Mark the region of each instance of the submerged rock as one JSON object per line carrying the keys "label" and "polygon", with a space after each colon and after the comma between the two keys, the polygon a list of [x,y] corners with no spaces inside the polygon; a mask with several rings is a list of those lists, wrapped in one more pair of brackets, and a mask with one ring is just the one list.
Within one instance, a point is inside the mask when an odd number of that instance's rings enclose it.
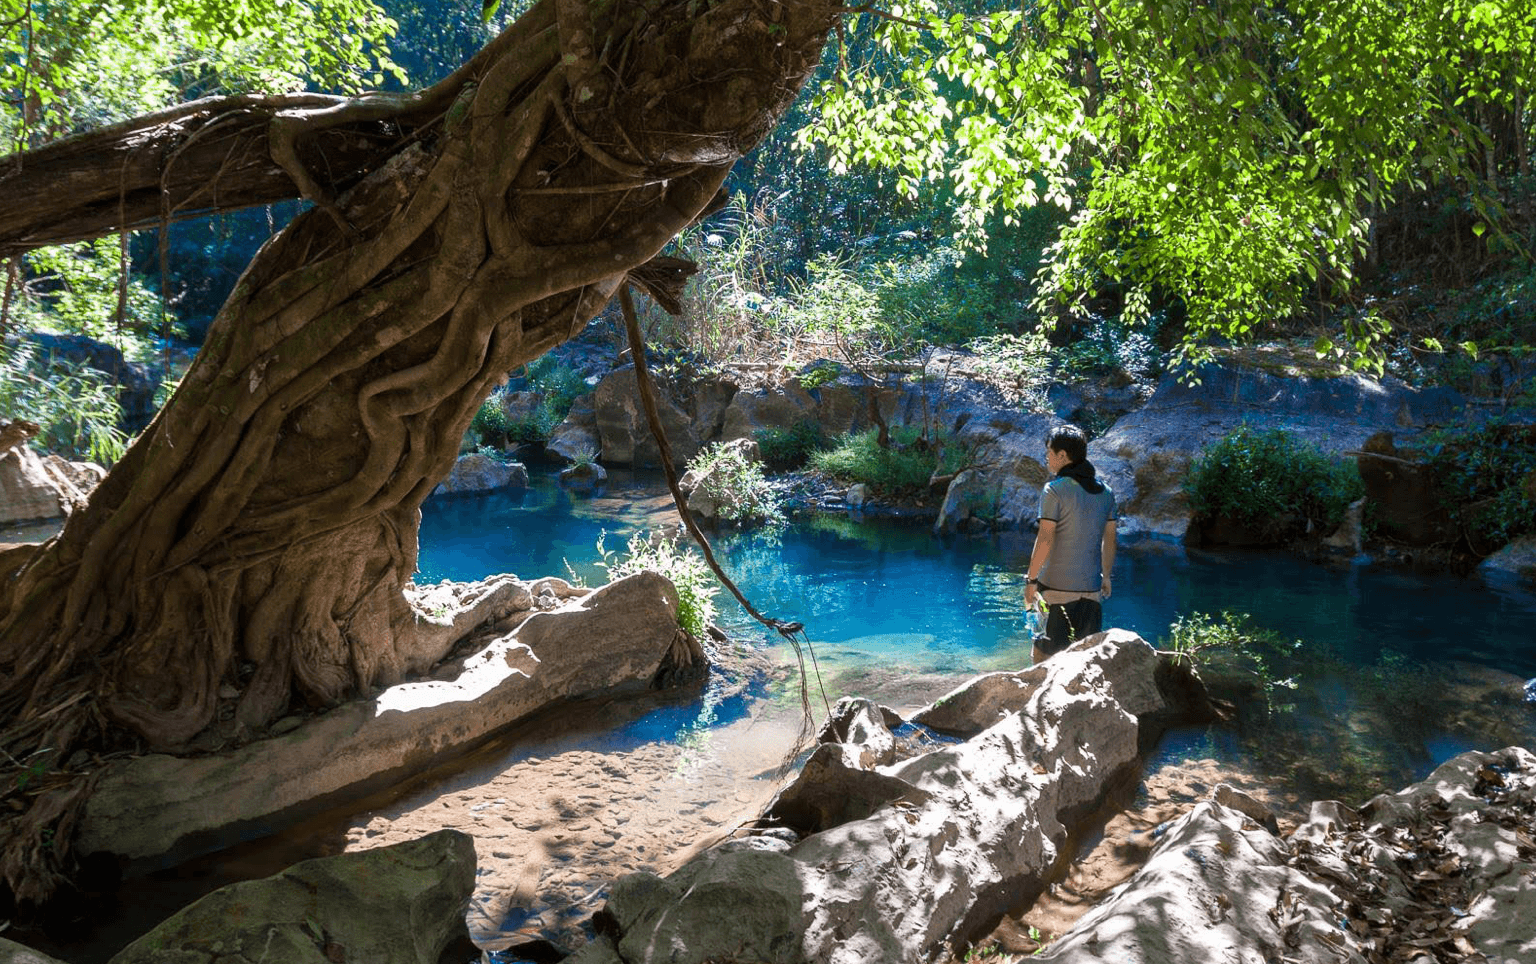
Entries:
{"label": "submerged rock", "polygon": [[1440,766],[1425,780],[1395,794],[1381,794],[1356,811],[1331,800],[1313,804],[1311,818],[1285,840],[1263,824],[1262,813],[1229,798],[1201,803],[1167,830],[1142,870],[1035,958],[1061,964],[1165,964],[1172,961],[1284,959],[1302,964],[1468,960],[1497,964],[1522,964],[1536,958],[1536,884],[1529,872],[1536,854],[1531,841],[1531,814],[1536,811],[1536,755],[1517,746],[1494,753],[1465,753]]}
{"label": "submerged rock", "polygon": [[870,706],[841,706],[848,725],[830,728],[812,760],[850,789],[842,801],[804,776],[782,794],[768,814],[798,815],[813,833],[785,848],[779,838],[764,847],[733,846],[710,849],[665,879],[640,873],[618,879],[606,908],[593,920],[601,937],[572,957],[573,964],[669,962],[691,964],[714,960],[777,962],[900,962],[925,960],[974,938],[1022,897],[1041,891],[1066,852],[1069,834],[1138,763],[1141,722],[1120,699],[1130,694],[1151,694],[1138,705],[1150,716],[1171,710],[1154,683],[1160,659],[1150,646],[1133,634],[1120,632],[1055,657],[1017,691],[1013,705],[967,741],[880,766],[888,728],[884,712]]}
{"label": "submerged rock", "polygon": [[272,877],[225,886],[183,909],[112,958],[110,964],[164,964],[171,961],[269,961],[287,964],[336,964],[343,961],[376,964],[440,964],[455,945],[463,952],[472,951],[463,910],[473,890],[476,865],[473,839],[458,831],[444,830],[404,844],[304,861]]}

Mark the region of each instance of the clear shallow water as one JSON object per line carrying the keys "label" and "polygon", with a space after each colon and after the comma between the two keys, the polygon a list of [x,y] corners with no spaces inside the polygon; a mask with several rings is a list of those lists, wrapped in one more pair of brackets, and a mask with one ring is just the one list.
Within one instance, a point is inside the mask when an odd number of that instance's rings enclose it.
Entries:
{"label": "clear shallow water", "polygon": [[[1536,747],[1536,707],[1519,701],[1519,682],[1536,675],[1536,596],[1493,592],[1476,579],[1416,574],[1364,564],[1317,564],[1283,551],[1203,552],[1153,538],[1122,544],[1114,569],[1115,596],[1106,604],[1105,625],[1131,629],[1158,645],[1181,614],[1246,612],[1257,626],[1304,642],[1306,655],[1328,654],[1305,669],[1299,691],[1278,694],[1296,706],[1265,733],[1180,735],[1165,752],[1248,757],[1269,752],[1273,769],[1296,777],[1304,790],[1338,793],[1420,777],[1439,762],[1468,748],[1491,749],[1514,742]],[[1034,539],[1029,531],[937,540],[923,524],[824,516],[799,520],[779,533],[722,534],[714,540],[718,557],[754,604],[767,614],[803,622],[815,648],[829,697],[883,687],[876,697],[901,706],[901,679],[936,674],[954,677],[1029,664],[1030,627],[1021,605],[1021,580]],[[432,501],[423,510],[419,580],[474,579],[503,570],[527,577],[573,573],[594,586],[603,582],[596,541],[606,529],[608,550],[621,549],[628,536],[676,522],[658,477],[615,474],[601,498],[572,497],[542,476],[525,493]],[[684,708],[635,724],[651,739],[708,726]],[[734,635],[773,645],[774,641],[722,592],[719,621]]]}
{"label": "clear shallow water", "polygon": [[[885,520],[854,521],[827,517],[797,521],[779,534],[721,534],[714,542],[717,554],[748,597],[765,613],[803,621],[822,658],[891,662],[926,671],[967,672],[1027,661],[1029,632],[1022,609],[1021,580],[1034,539],[1029,531],[937,540],[925,525]],[[1106,605],[1105,625],[1130,629],[1157,643],[1180,614],[1241,610],[1267,629],[1330,647],[1348,661],[1368,665],[1391,653],[1413,660],[1465,661],[1526,678],[1536,676],[1536,596],[1493,592],[1475,578],[1414,574],[1367,565],[1317,564],[1281,551],[1207,552],[1146,538],[1121,545],[1115,564],[1113,598]],[[524,493],[432,501],[423,510],[419,581],[480,578],[498,571],[529,577],[574,572],[594,585],[604,581],[595,544],[605,530],[608,550],[622,549],[628,536],[676,521],[656,478],[620,476],[599,500],[572,497],[543,477]],[[766,637],[724,593],[716,598],[724,626],[755,638]]]}

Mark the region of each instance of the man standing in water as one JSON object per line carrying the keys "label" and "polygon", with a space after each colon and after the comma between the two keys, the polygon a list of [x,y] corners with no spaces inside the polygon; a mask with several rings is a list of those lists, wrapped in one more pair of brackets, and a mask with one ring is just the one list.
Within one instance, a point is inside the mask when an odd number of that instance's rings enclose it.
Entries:
{"label": "man standing in water", "polygon": [[1115,555],[1117,511],[1113,491],[1095,477],[1095,469],[1087,459],[1087,439],[1082,430],[1069,424],[1054,428],[1048,441],[1046,465],[1050,478],[1042,492],[1038,532],[1028,568],[1025,596],[1026,607],[1034,612],[1040,599],[1045,607],[1044,633],[1034,636],[1033,659],[1036,664],[1067,647],[1072,642],[1101,630],[1102,601],[1111,595],[1111,572]]}

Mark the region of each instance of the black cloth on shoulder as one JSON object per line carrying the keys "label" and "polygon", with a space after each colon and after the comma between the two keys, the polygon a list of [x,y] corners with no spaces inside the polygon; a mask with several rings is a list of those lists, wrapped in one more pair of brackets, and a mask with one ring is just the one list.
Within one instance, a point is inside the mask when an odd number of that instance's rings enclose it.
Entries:
{"label": "black cloth on shoulder", "polygon": [[1080,461],[1069,463],[1057,473],[1056,478],[1070,478],[1077,482],[1089,495],[1096,495],[1104,490],[1104,485],[1096,479],[1096,470],[1090,461],[1085,458]]}

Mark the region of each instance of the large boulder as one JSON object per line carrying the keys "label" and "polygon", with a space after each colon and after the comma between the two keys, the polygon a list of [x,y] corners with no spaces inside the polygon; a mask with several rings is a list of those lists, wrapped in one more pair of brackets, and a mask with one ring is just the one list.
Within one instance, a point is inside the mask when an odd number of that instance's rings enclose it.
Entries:
{"label": "large boulder", "polygon": [[[659,451],[652,435],[639,392],[633,364],[610,372],[599,382],[594,393],[594,411],[602,460],[609,465],[633,465],[639,467],[658,467],[660,463]],[[696,432],[692,415],[678,397],[660,379],[653,379],[658,415],[675,464],[682,465],[695,455],[704,441]]]}
{"label": "large boulder", "polygon": [[1517,588],[1536,592],[1536,534],[1517,538],[1479,564],[1478,571],[1490,585],[1500,588]]}
{"label": "large boulder", "polygon": [[722,441],[752,438],[757,431],[768,428],[787,429],[802,421],[816,418],[817,400],[794,379],[787,379],[781,384],[740,390],[734,396],[724,414],[720,435]]}
{"label": "large boulder", "polygon": [[[459,754],[515,722],[570,698],[646,690],[696,665],[697,653],[679,645],[676,590],[666,578],[647,570],[594,591],[576,590],[557,578],[495,587],[494,592],[445,599],[442,587],[424,589],[415,602],[424,609],[471,604],[476,612],[463,621],[489,620],[474,652],[440,665],[433,678],[389,687],[373,698],[348,703],[307,720],[290,731],[212,755],[189,757],[154,754],[113,762],[102,769],[80,819],[75,847],[78,853],[107,852],[158,867],[235,842],[257,825],[273,830],[331,794],[375,789]],[[444,627],[455,615],[446,611],[435,625],[423,626],[438,647],[467,631],[465,626]]]}
{"label": "large boulder", "polygon": [[433,495],[478,494],[511,487],[526,488],[529,480],[526,468],[522,463],[506,462],[492,456],[478,453],[469,453],[458,457],[448,477],[434,489]]}
{"label": "large boulder", "polygon": [[[0,454],[0,526],[25,521],[61,518],[84,504],[90,493],[105,476],[105,470],[90,462],[71,462],[57,455],[41,456],[24,442],[25,432],[9,433],[22,436]],[[29,423],[13,422],[4,424],[0,431]]]}
{"label": "large boulder", "polygon": [[[1033,522],[1037,516],[1041,491],[1047,480],[1044,455],[1048,433],[1056,421],[1049,416],[979,407],[966,408],[955,417],[951,427],[953,443],[969,449],[974,467],[965,479],[962,472],[952,480],[946,503],[955,502],[947,517],[957,524],[962,518],[975,514],[975,507],[985,505],[999,526],[1021,526]],[[944,524],[946,517],[941,514],[940,531],[950,531]]]}
{"label": "large boulder", "polygon": [[545,445],[546,450],[553,452],[572,462],[577,462],[595,458],[601,453],[601,439],[598,431],[594,392],[577,397],[573,402],[564,420],[552,430],[549,438]]}
{"label": "large boulder", "polygon": [[1357,452],[1372,435],[1386,428],[1411,434],[1431,424],[1448,422],[1460,417],[1465,401],[1450,388],[1416,389],[1392,378],[1376,380],[1356,373],[1316,379],[1232,365],[1207,365],[1198,372],[1199,384],[1189,385],[1173,374],[1163,379],[1146,405],[1118,420],[1106,434],[1090,443],[1088,456],[1117,494],[1124,531],[1142,530],[1183,538],[1193,517],[1181,485],[1189,466],[1204,447],[1226,435],[1245,420],[1269,429],[1284,429],[1330,453]]}
{"label": "large boulder", "polygon": [[463,960],[471,949],[463,910],[474,889],[476,858],[472,837],[455,830],[443,830],[415,840],[393,846],[304,861],[268,878],[228,885],[182,909],[112,958],[110,964],[150,964],[271,961],[286,964],[336,964],[343,961],[376,964],[440,964],[455,949]]}
{"label": "large boulder", "polygon": [[[1124,633],[1052,658],[1031,685],[1018,686],[1015,707],[968,740],[880,766],[881,752],[853,743],[827,743],[811,758],[851,792],[849,801],[807,787],[780,797],[777,806],[814,832],[795,843],[779,834],[748,835],[702,853],[666,879],[636,873],[617,880],[607,906],[594,921],[602,937],[573,956],[572,964],[700,963],[711,960],[778,962],[913,962],[927,960],[978,937],[1010,906],[1043,889],[1068,846],[1069,838],[1116,782],[1137,771],[1141,724],[1119,694],[1153,692],[1159,657],[1145,641]],[[839,741],[867,737],[882,745],[883,713],[865,712],[859,722],[825,735]],[[1148,713],[1167,712],[1167,702],[1143,703]]]}
{"label": "large boulder", "polygon": [[1536,883],[1531,876],[1530,814],[1536,810],[1536,755],[1518,746],[1493,753],[1465,753],[1441,765],[1425,780],[1402,791],[1375,797],[1357,812],[1331,800],[1313,804],[1311,818],[1287,839],[1279,838],[1257,804],[1233,792],[1200,804],[1166,830],[1142,870],[1033,959],[1061,964],[1168,964],[1176,961],[1283,960],[1306,964],[1361,964],[1384,961],[1423,964],[1445,960],[1521,964],[1536,959]]}

